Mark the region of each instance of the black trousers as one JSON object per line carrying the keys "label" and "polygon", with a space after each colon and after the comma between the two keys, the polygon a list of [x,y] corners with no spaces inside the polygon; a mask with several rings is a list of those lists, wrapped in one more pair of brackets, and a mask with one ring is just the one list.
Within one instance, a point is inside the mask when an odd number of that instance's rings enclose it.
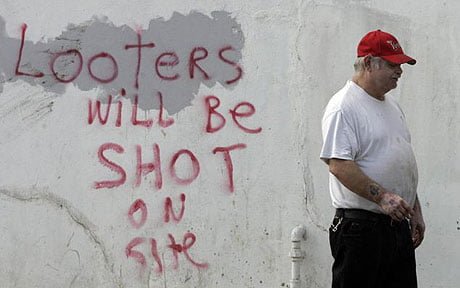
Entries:
{"label": "black trousers", "polygon": [[415,254],[408,221],[396,222],[388,216],[358,209],[337,209],[333,222],[329,230],[330,246],[334,261],[332,269],[333,275],[332,288],[416,288],[417,284]]}

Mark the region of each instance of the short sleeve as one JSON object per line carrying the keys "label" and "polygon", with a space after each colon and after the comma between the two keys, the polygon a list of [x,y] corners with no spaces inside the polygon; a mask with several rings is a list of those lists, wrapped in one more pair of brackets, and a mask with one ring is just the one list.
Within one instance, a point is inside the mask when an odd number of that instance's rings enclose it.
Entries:
{"label": "short sleeve", "polygon": [[324,116],[322,120],[322,126],[323,146],[320,154],[320,158],[327,163],[329,159],[335,158],[347,160],[355,160],[358,149],[357,138],[352,128],[341,110],[337,110]]}

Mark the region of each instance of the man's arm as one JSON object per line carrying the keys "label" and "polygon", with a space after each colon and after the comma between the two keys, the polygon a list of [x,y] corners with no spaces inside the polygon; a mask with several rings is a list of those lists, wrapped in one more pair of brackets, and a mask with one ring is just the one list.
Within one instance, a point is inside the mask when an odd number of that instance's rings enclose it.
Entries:
{"label": "man's arm", "polygon": [[406,218],[410,218],[414,215],[414,211],[403,198],[396,194],[386,190],[366,175],[364,173],[354,161],[337,159],[334,158],[329,160],[329,171],[346,187],[353,192],[379,205],[387,215],[389,215],[393,220],[400,221]]}
{"label": "man's arm", "polygon": [[410,221],[411,230],[412,238],[414,245],[415,249],[416,248],[420,245],[424,238],[425,229],[425,225],[422,214],[421,206],[417,195],[416,200],[416,201],[414,205],[414,214]]}

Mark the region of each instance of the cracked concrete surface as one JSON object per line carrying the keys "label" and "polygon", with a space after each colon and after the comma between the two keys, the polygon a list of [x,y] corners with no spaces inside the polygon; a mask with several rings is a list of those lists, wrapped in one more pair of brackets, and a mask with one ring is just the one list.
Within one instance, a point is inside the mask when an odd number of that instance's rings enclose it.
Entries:
{"label": "cracked concrete surface", "polygon": [[[109,0],[83,1],[69,9],[70,1],[47,0],[45,4],[20,0],[0,6],[0,14],[7,21],[0,24],[0,142],[2,155],[0,163],[0,256],[0,283],[13,287],[133,288],[144,287],[284,287],[289,280],[289,233],[298,224],[307,224],[306,260],[301,272],[305,286],[315,288],[327,287],[330,280],[330,257],[326,231],[333,213],[328,192],[327,167],[318,157],[321,144],[320,122],[323,108],[332,94],[338,90],[352,73],[356,41],[368,30],[381,26],[396,33],[407,51],[415,51],[421,60],[416,67],[404,71],[401,95],[421,161],[421,179],[428,179],[420,190],[432,231],[420,256],[421,277],[428,286],[457,287],[452,275],[460,249],[439,250],[435,246],[456,247],[457,228],[444,225],[459,210],[454,200],[446,205],[445,199],[456,199],[458,169],[455,160],[459,132],[456,126],[457,56],[452,47],[457,47],[458,7],[450,2],[435,4],[424,1],[329,0],[205,1],[169,1],[165,6],[142,0],[134,5]],[[224,80],[235,75],[234,66],[223,63],[221,74],[211,80],[179,78],[178,82],[150,81],[155,73],[155,57],[164,51],[175,50],[181,60],[177,66],[161,66],[165,74],[176,72],[188,76],[188,53],[198,44],[209,44],[209,62],[199,62],[210,71],[222,64],[215,51],[224,42],[235,47],[227,56],[244,69],[244,78],[228,86]],[[179,238],[185,231],[193,231],[198,238],[191,255],[210,264],[209,270],[197,270],[180,254],[178,271],[166,264],[162,274],[156,274],[149,245],[135,247],[146,256],[147,272],[140,276],[140,266],[136,259],[126,257],[125,247],[133,237],[153,237],[159,241],[159,255],[164,263],[173,263],[174,255],[167,249],[169,232]],[[112,92],[118,100],[121,88],[126,88],[129,99],[124,100],[123,125],[87,125],[87,100],[102,99]],[[130,126],[130,105],[135,93],[142,94],[140,108],[158,109],[155,90],[162,90],[168,117],[174,118],[176,124],[167,129]],[[168,179],[168,159],[181,147],[197,153],[202,170],[199,179],[190,187],[178,187]],[[76,49],[83,52],[83,73],[71,84],[56,83],[49,69],[49,56],[63,49]],[[161,159],[165,173],[163,191],[153,191],[148,182],[154,178],[153,172],[142,179],[144,186],[133,188],[136,171],[136,145],[142,145],[145,161],[151,160],[151,145],[158,142],[161,147]],[[91,189],[93,182],[118,176],[100,164],[96,149],[108,141],[124,146],[125,153],[106,152],[107,157],[124,168],[128,174],[127,182],[118,189]],[[86,65],[90,57],[107,49],[120,62],[118,80],[108,85],[91,82]],[[248,148],[234,154],[235,194],[221,193],[226,170],[221,158],[208,156],[213,146],[245,142]],[[207,116],[202,100],[196,96],[217,95],[221,101],[220,111],[227,119],[226,126],[216,134],[208,135],[203,131]],[[165,196],[175,198],[181,191],[187,194],[187,211],[183,223],[163,224],[162,206]],[[248,136],[235,126],[228,111],[241,101],[252,102],[258,111],[251,118],[241,119],[243,125],[261,125],[263,133]],[[144,229],[132,229],[126,216],[129,205],[137,198],[143,198],[150,209]],[[22,22],[28,23],[21,70],[32,72],[44,69],[46,75],[41,79],[14,76]],[[136,44],[136,30],[141,30],[143,43],[155,42],[155,49],[144,48],[138,90],[134,86],[137,50],[124,50],[120,44]],[[59,77],[68,78],[77,68],[75,54],[55,62]],[[93,72],[103,78],[112,67],[108,59],[97,59]],[[139,117],[153,117],[158,111],[140,111]],[[432,266],[445,268],[433,272]],[[89,19],[93,15],[108,15]]]}
{"label": "cracked concrete surface", "polygon": [[[41,287],[59,287],[58,284],[64,286],[67,281],[71,287],[123,287],[121,280],[115,272],[112,256],[108,252],[103,242],[95,232],[96,226],[66,200],[46,190],[33,189],[25,190],[10,189],[3,187],[0,190],[0,212],[2,216],[0,222],[1,227],[9,227],[4,231],[12,241],[0,243],[0,251],[5,258],[0,265],[0,278],[3,284],[17,283],[20,287],[25,287],[18,283],[28,284],[28,279],[26,275],[49,274],[44,268],[48,267],[56,272],[53,278],[39,277],[45,281]],[[65,237],[65,233],[73,233],[69,238]],[[93,279],[98,278],[106,278],[101,282]],[[23,259],[26,255],[34,260]],[[102,267],[94,271],[90,271],[96,267]],[[79,260],[74,264],[72,258]],[[31,282],[42,281],[35,279]],[[96,278],[94,273],[100,274]],[[100,266],[97,262],[102,262]]]}

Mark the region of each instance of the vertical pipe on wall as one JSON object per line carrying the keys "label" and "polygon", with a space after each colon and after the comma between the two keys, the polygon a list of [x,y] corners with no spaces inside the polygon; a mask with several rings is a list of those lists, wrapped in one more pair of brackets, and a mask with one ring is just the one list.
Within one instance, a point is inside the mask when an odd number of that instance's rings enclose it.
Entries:
{"label": "vertical pipe on wall", "polygon": [[289,254],[291,258],[291,262],[292,264],[291,269],[291,273],[290,288],[301,288],[300,270],[301,264],[305,256],[305,252],[301,248],[301,241],[306,239],[306,227],[303,225],[297,225],[291,232],[291,244],[292,242],[291,250]]}

